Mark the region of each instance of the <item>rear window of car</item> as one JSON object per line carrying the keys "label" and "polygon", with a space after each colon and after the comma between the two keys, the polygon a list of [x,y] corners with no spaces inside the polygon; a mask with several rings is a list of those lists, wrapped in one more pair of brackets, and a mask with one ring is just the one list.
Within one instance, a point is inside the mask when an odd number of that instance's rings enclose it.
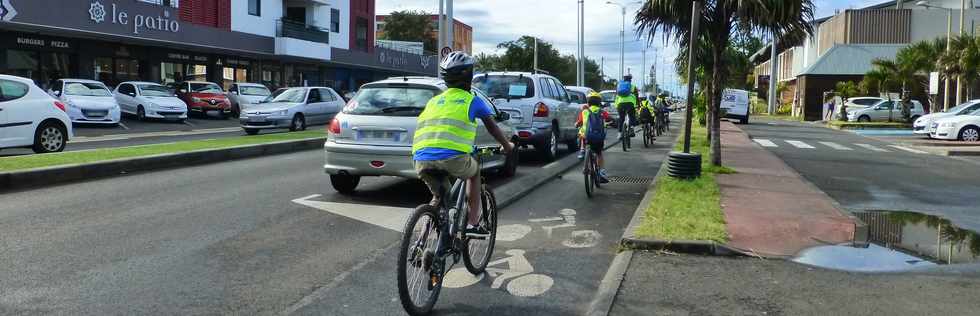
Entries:
{"label": "rear window of car", "polygon": [[253,96],[267,96],[272,95],[268,88],[256,86],[240,86],[239,91],[240,89],[240,94],[244,95]]}
{"label": "rear window of car", "polygon": [[416,116],[422,113],[428,101],[441,92],[434,87],[407,85],[379,85],[375,86],[365,86],[360,89],[352,102],[342,111],[347,114],[362,115],[393,116]]}
{"label": "rear window of car", "polygon": [[517,99],[530,98],[534,96],[534,85],[532,79],[526,76],[512,75],[479,75],[474,78],[473,85],[485,92],[490,97],[496,99]]}
{"label": "rear window of car", "polygon": [[217,84],[209,83],[190,83],[191,92],[204,93],[223,93],[222,89]]}
{"label": "rear window of car", "polygon": [[613,102],[615,101],[616,93],[614,92],[603,92],[601,94],[603,102]]}

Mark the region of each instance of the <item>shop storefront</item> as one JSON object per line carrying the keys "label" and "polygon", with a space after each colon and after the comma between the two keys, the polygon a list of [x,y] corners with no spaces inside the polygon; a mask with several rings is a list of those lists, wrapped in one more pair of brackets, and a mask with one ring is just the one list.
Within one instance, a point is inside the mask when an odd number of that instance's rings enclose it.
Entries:
{"label": "shop storefront", "polygon": [[45,88],[55,80],[66,77],[79,75],[79,68],[77,50],[77,43],[71,39],[25,34],[3,34],[0,46],[0,72],[7,74],[30,78]]}

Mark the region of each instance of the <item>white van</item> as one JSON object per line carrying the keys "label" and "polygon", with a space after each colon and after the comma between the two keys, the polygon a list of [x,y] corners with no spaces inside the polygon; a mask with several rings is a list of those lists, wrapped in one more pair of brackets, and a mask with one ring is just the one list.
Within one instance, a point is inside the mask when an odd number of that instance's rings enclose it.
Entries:
{"label": "white van", "polygon": [[723,92],[722,99],[720,103],[720,108],[725,111],[725,118],[737,119],[740,124],[747,124],[749,119],[749,95],[748,91],[735,89],[725,89]]}

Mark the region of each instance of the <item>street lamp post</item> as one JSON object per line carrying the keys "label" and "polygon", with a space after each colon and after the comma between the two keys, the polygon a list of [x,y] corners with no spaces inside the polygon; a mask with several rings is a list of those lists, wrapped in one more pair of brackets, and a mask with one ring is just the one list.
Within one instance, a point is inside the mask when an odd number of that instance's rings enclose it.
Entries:
{"label": "street lamp post", "polygon": [[692,23],[689,44],[688,53],[687,82],[687,107],[685,113],[684,153],[690,153],[692,114],[693,110],[692,105],[694,101],[694,86],[695,80],[693,71],[695,66],[695,55],[698,35],[700,12],[700,4],[698,0],[692,2]]}
{"label": "street lamp post", "polygon": [[[948,53],[951,48],[952,20],[952,9],[948,8],[944,8],[947,12],[947,29],[946,52]],[[951,80],[946,76],[944,76],[944,92],[943,107],[944,111],[948,111],[949,107],[950,90]],[[936,6],[929,4],[929,2],[925,0],[921,1],[917,1],[916,5],[921,6],[928,8],[941,8]]]}
{"label": "street lamp post", "polygon": [[578,55],[576,67],[576,82],[577,86],[585,86],[585,82],[584,39],[584,0],[578,0],[578,26],[577,24],[578,32],[578,44],[577,51]]}
{"label": "street lamp post", "polygon": [[620,62],[620,79],[624,77],[625,73],[625,63],[624,59],[625,53],[625,26],[626,22],[625,21],[626,9],[625,5],[612,1],[608,1],[605,3],[618,6],[621,8],[622,20],[622,28],[620,33],[621,37]]}

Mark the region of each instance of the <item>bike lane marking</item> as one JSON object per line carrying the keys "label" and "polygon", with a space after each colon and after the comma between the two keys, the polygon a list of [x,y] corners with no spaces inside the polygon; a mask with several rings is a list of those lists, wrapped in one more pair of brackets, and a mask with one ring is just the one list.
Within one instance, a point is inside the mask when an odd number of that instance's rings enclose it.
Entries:
{"label": "bike lane marking", "polygon": [[320,193],[308,196],[292,200],[292,202],[351,219],[391,230],[398,232],[403,232],[405,224],[414,209],[410,208],[380,206],[374,205],[316,201],[311,199],[321,197]]}

